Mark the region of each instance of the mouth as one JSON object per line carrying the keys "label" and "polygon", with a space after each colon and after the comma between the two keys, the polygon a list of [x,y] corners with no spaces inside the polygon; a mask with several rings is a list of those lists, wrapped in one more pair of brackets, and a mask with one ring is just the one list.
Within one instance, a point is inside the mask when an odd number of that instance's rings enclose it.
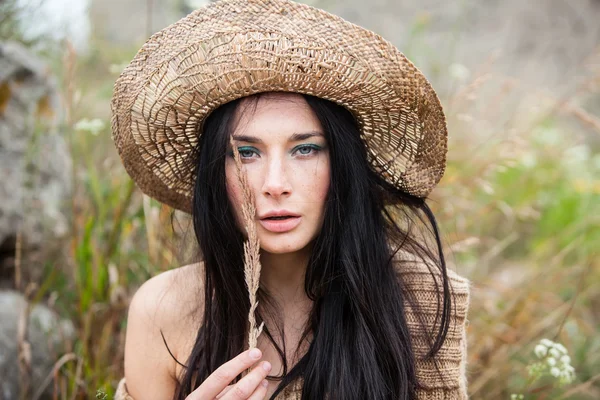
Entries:
{"label": "mouth", "polygon": [[287,232],[292,230],[300,224],[301,218],[300,216],[290,215],[280,215],[276,216],[271,216],[259,219],[260,223],[266,230],[277,233],[282,233]]}

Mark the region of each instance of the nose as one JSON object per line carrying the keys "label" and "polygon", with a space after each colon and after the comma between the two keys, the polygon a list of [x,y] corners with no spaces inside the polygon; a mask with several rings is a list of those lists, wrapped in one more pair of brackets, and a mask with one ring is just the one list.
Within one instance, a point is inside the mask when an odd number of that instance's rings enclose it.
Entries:
{"label": "nose", "polygon": [[291,195],[291,186],[286,168],[281,158],[274,157],[266,164],[266,168],[262,190],[263,194],[268,197],[272,197],[276,199]]}

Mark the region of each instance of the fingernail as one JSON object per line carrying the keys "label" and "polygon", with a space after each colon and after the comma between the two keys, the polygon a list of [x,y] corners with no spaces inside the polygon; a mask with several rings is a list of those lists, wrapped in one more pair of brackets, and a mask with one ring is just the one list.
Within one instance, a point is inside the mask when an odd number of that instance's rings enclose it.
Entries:
{"label": "fingernail", "polygon": [[261,356],[261,351],[259,349],[255,348],[253,348],[249,353],[251,358],[255,359],[259,359]]}
{"label": "fingernail", "polygon": [[267,387],[268,386],[268,382],[266,379],[262,381],[261,384],[263,387]]}
{"label": "fingernail", "polygon": [[263,369],[268,372],[271,370],[271,364],[268,362],[264,362],[262,365]]}

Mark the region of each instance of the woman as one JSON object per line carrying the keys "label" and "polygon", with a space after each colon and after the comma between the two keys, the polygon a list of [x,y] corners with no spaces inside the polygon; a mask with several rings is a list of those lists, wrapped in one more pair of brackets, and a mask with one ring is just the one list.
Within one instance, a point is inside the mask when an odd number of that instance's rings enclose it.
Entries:
{"label": "woman", "polygon": [[[441,105],[428,81],[397,49],[377,35],[323,11],[285,0],[259,1],[224,0],[197,11],[151,38],[117,81],[113,101],[113,137],[128,172],[145,193],[176,208],[191,213],[202,261],[155,276],[140,288],[130,305],[125,352],[125,375],[116,398],[157,399],[466,399],[465,364],[465,329],[469,283],[445,267],[436,221],[424,200],[444,173],[447,130]],[[256,239],[259,244],[260,284],[257,309],[249,296],[244,270],[253,266],[244,253],[244,244]],[[249,316],[263,326],[255,348],[249,349]],[[249,221],[243,208],[254,209]]]}

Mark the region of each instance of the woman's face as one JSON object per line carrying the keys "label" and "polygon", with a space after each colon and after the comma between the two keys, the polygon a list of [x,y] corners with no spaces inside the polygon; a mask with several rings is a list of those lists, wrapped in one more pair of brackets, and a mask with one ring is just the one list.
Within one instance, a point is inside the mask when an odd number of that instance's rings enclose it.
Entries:
{"label": "woman's face", "polygon": [[[295,252],[304,248],[316,237],[322,226],[325,202],[330,183],[330,164],[326,138],[317,117],[301,95],[284,93],[269,93],[258,98],[251,107],[249,101],[242,101],[236,113],[233,129],[234,142],[238,149],[244,170],[247,175],[249,184],[255,196],[257,233],[262,250],[274,254]],[[226,177],[228,197],[234,208],[238,223],[245,234],[242,212],[243,197],[231,148],[227,148]]]}

